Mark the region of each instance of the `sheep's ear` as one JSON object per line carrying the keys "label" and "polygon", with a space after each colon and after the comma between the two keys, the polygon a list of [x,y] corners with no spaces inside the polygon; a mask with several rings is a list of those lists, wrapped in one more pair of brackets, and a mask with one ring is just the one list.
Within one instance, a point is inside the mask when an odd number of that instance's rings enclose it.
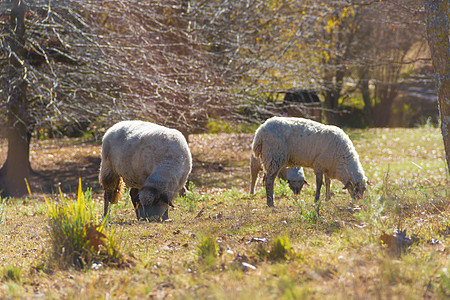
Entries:
{"label": "sheep's ear", "polygon": [[349,182],[351,181],[347,182],[343,188],[343,189],[347,189],[351,186],[351,182]]}
{"label": "sheep's ear", "polygon": [[162,201],[168,204],[169,206],[174,207],[173,203],[172,202],[171,200],[170,202],[168,197],[165,193],[161,193],[160,197],[161,201]]}

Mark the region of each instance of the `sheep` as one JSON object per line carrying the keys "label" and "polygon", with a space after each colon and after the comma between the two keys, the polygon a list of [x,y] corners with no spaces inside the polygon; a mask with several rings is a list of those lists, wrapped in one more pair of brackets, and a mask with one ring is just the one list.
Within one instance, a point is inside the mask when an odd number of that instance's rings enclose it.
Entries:
{"label": "sheep", "polygon": [[261,160],[266,176],[266,183],[267,205],[273,208],[273,186],[276,175],[283,166],[299,165],[304,167],[313,168],[316,176],[316,183],[315,204],[319,202],[321,186],[325,175],[326,193],[326,199],[330,200],[330,179],[337,179],[343,183],[353,199],[361,199],[366,188],[367,181],[357,153],[349,137],[339,128],[335,126],[325,125],[308,119],[288,117],[272,117],[260,126],[255,133],[252,145],[252,155]]}
{"label": "sheep", "polygon": [[[283,180],[288,181],[289,186],[295,195],[299,194],[304,184],[308,184],[305,179],[304,171],[302,167],[296,167],[290,168],[286,167],[282,167],[278,173],[278,177]],[[262,168],[260,159],[256,158],[252,155],[250,160],[251,178],[250,190],[250,194],[253,194],[257,180],[258,174]],[[262,181],[265,183],[265,174]]]}
{"label": "sheep", "polygon": [[106,131],[102,141],[102,156],[99,176],[99,180],[104,190],[104,218],[108,214],[111,203],[116,205],[123,193],[125,183],[130,189],[130,195],[135,211],[138,220],[159,221],[168,219],[168,206],[173,206],[173,200],[185,184],[192,167],[192,157],[186,140],[181,132],[149,122],[134,120],[136,121],[123,121],[114,125]]}

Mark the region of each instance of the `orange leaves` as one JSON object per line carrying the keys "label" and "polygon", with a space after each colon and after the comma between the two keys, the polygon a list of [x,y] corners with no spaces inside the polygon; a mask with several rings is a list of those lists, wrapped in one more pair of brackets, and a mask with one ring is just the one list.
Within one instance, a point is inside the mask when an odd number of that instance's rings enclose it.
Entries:
{"label": "orange leaves", "polygon": [[391,249],[396,250],[400,250],[412,245],[414,241],[414,239],[410,237],[406,237],[406,229],[390,235],[383,232],[380,237],[380,241]]}
{"label": "orange leaves", "polygon": [[102,239],[107,239],[106,235],[99,231],[98,228],[101,226],[93,223],[90,223],[85,225],[86,235],[88,242],[89,246],[90,246],[97,251],[99,250],[99,246],[104,244]]}

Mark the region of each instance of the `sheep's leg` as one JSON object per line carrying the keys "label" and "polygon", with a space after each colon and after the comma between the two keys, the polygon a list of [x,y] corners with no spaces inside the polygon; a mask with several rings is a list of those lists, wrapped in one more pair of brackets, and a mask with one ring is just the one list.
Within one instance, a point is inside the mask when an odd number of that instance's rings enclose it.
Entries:
{"label": "sheep's leg", "polygon": [[330,178],[325,174],[325,179],[326,195],[326,201],[329,201],[331,198],[330,181],[331,182]]}
{"label": "sheep's leg", "polygon": [[258,176],[258,174],[261,169],[260,165],[256,158],[252,156],[251,159],[250,163],[251,175],[250,194],[253,194]]}
{"label": "sheep's leg", "polygon": [[111,200],[113,197],[113,191],[107,190],[106,190],[104,192],[104,217],[106,217],[109,211],[110,207]]}
{"label": "sheep's leg", "polygon": [[319,216],[320,210],[320,193],[323,181],[323,172],[320,170],[315,170],[316,180],[316,192],[315,196],[316,212],[317,216]]}
{"label": "sheep's leg", "polygon": [[140,200],[139,199],[139,190],[135,188],[131,188],[129,193],[130,195],[131,200],[135,209],[136,210]]}
{"label": "sheep's leg", "polygon": [[272,173],[268,174],[267,172],[266,177],[265,185],[266,187],[267,205],[270,207],[274,207],[273,197],[274,193],[274,183],[277,173],[278,172],[274,172]]}
{"label": "sheep's leg", "polygon": [[318,203],[320,199],[320,193],[323,181],[323,172],[321,171],[315,171],[316,179],[316,188],[315,199],[315,203]]}
{"label": "sheep's leg", "polygon": [[145,220],[144,216],[145,216],[144,210],[142,205],[140,202],[139,194],[139,190],[135,188],[131,188],[129,194],[135,210],[136,216],[138,220]]}

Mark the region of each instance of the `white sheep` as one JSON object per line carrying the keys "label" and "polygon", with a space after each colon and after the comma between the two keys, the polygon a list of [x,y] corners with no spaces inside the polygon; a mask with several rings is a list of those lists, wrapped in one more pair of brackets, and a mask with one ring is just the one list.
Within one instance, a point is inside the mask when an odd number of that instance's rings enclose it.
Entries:
{"label": "white sheep", "polygon": [[316,176],[316,184],[315,203],[319,201],[322,182],[325,175],[326,193],[326,200],[330,199],[330,179],[337,179],[345,185],[343,189],[348,189],[353,199],[361,199],[365,190],[367,181],[357,153],[349,137],[339,127],[326,125],[310,120],[301,118],[271,117],[257,129],[252,145],[252,152],[254,156],[260,159],[266,174],[266,183],[267,205],[273,207],[273,190],[274,180],[281,167],[299,165],[305,167],[313,168]]}
{"label": "white sheep", "polygon": [[[291,168],[287,167],[282,167],[278,173],[278,177],[283,180],[287,181],[291,190],[292,190],[294,194],[299,194],[301,191],[304,184],[307,184],[305,177],[304,172],[302,167],[295,167]],[[250,162],[251,175],[250,194],[253,194],[258,176],[259,172],[264,168],[262,168],[260,159],[255,157],[252,154]],[[262,181],[265,183],[265,174]]]}
{"label": "white sheep", "polygon": [[99,177],[100,182],[104,190],[104,217],[108,214],[110,203],[116,204],[123,194],[124,182],[130,189],[130,194],[135,210],[138,219],[155,220],[164,220],[168,218],[168,205],[173,206],[173,200],[185,184],[192,167],[192,157],[186,139],[179,131],[148,122],[138,121],[122,121],[109,128],[103,137],[102,148],[102,158]]}

